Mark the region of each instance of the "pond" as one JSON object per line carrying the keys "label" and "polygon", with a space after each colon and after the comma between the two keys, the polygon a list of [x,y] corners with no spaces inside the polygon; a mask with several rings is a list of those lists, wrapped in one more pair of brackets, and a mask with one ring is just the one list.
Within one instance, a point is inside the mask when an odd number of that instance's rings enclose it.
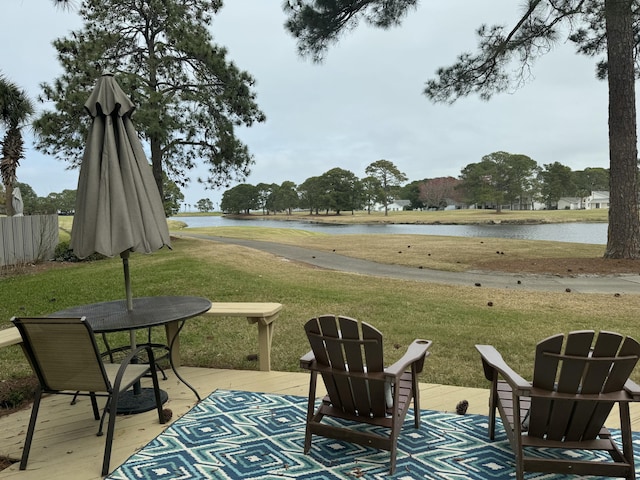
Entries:
{"label": "pond", "polygon": [[572,223],[516,225],[512,224],[480,225],[437,225],[393,224],[388,225],[346,224],[341,225],[290,221],[269,220],[256,218],[248,220],[230,219],[219,216],[172,217],[172,219],[186,223],[190,227],[209,227],[254,226],[278,228],[299,229],[330,234],[406,234],[474,237],[490,237],[535,240],[541,240],[597,244],[606,245],[608,224],[604,223]]}

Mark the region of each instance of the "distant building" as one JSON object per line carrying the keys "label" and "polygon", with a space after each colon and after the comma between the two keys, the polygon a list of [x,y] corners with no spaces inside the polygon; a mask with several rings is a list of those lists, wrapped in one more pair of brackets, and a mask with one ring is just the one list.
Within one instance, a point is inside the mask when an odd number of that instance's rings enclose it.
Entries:
{"label": "distant building", "polygon": [[585,208],[583,202],[583,198],[579,197],[563,197],[558,200],[557,205],[558,210],[577,210]]}
{"label": "distant building", "polygon": [[[402,200],[396,199],[387,205],[387,211],[402,211],[408,209],[412,203],[408,200]],[[380,203],[376,203],[373,208],[373,210],[378,211],[384,211],[385,209],[384,205]]]}
{"label": "distant building", "polygon": [[609,208],[609,191],[592,191],[591,195],[585,199],[585,209],[598,209],[602,208],[607,209]]}
{"label": "distant building", "polygon": [[557,207],[559,210],[563,210],[567,209],[571,210],[582,209],[609,209],[609,191],[592,191],[590,195],[584,198],[578,197],[563,197],[558,200]]}

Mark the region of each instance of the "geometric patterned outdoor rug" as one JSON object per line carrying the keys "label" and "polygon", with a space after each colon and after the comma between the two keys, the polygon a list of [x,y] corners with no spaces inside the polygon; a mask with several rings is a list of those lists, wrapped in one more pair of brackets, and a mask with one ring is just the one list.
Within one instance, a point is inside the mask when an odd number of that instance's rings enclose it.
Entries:
{"label": "geometric patterned outdoor rug", "polygon": [[[304,427],[307,399],[299,396],[267,394],[240,391],[216,390],[108,476],[109,480],[275,479],[292,478],[305,479],[388,478],[389,458],[388,452],[315,436],[309,455],[303,455]],[[395,479],[488,480],[514,479],[513,455],[499,422],[494,443],[487,438],[487,417],[479,415],[460,415],[422,410],[421,429],[413,428],[413,412],[409,412],[399,439]],[[526,478],[550,480],[575,479],[580,477],[545,474],[527,474]],[[640,458],[640,435],[634,433],[635,458]]]}

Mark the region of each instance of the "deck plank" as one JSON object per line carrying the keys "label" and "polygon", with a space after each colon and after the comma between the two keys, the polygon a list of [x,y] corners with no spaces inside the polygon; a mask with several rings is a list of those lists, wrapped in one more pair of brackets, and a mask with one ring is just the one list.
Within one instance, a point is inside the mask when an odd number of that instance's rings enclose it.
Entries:
{"label": "deck plank", "polygon": [[[104,437],[95,436],[98,424],[93,418],[88,400],[84,397],[75,406],[69,405],[70,397],[55,395],[43,399],[27,469],[19,472],[18,463],[0,472],[0,480],[39,480],[43,478],[54,480],[84,480],[101,479],[100,470],[104,448]],[[270,371],[229,370],[181,367],[181,373],[199,392],[203,398],[218,388],[306,396],[308,391],[309,374],[305,372],[297,373]],[[111,471],[164,430],[168,424],[162,425],[158,423],[155,411],[140,414],[117,417],[111,464]],[[454,412],[458,402],[466,399],[469,403],[468,413],[487,414],[488,402],[488,390],[442,385],[420,384],[421,408],[426,409]],[[18,459],[21,455],[30,409],[0,418],[0,454]],[[168,371],[169,379],[161,382],[161,387],[169,393],[169,400],[165,406],[173,411],[173,421],[181,416],[195,405],[196,397]],[[640,430],[640,408],[632,404],[633,430]],[[618,428],[617,422],[613,421],[606,425]],[[323,396],[326,392],[319,388],[318,396]]]}

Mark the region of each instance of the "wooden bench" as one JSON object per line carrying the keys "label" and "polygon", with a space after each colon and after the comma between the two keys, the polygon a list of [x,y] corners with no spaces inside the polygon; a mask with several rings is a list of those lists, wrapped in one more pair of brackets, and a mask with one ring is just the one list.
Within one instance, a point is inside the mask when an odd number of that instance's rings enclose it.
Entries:
{"label": "wooden bench", "polygon": [[1,348],[22,343],[22,339],[20,334],[18,330],[15,326],[11,326],[11,327],[0,330],[0,348]]}
{"label": "wooden bench", "polygon": [[[274,322],[282,309],[282,304],[278,303],[226,302],[228,303],[214,303],[210,310],[204,314],[213,317],[246,317],[249,324],[257,324],[259,349],[259,367],[261,371],[271,371],[271,349],[274,327]],[[12,326],[8,328],[0,330],[0,348],[21,343],[22,339],[17,328]],[[180,366],[180,351],[179,336],[173,342],[172,355],[173,362],[176,367]],[[166,332],[168,341],[174,337],[178,327],[178,321],[166,325]]]}
{"label": "wooden bench", "polygon": [[258,332],[259,353],[258,357],[259,361],[259,367],[261,371],[271,371],[271,349],[274,327],[274,322],[279,315],[283,305],[279,303],[255,303],[235,302],[221,303],[213,302],[211,309],[205,314],[214,317],[246,317],[249,324],[257,324]]}

